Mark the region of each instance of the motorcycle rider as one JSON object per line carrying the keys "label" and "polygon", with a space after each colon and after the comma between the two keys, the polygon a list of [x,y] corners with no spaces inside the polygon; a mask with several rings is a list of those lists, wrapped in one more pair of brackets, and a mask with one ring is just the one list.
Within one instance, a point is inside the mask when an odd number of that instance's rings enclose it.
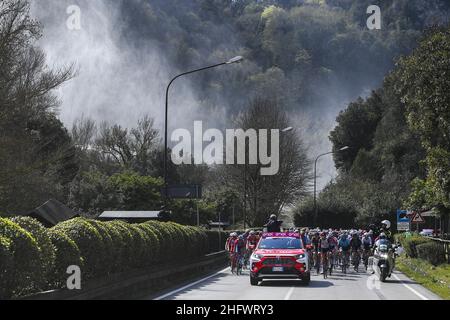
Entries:
{"label": "motorcycle rider", "polygon": [[[389,241],[391,243],[393,243],[393,240],[392,235],[390,230],[391,224],[392,223],[388,220],[384,220],[381,222],[380,235],[381,237],[381,233],[384,233],[386,237]],[[377,238],[376,240],[378,240]]]}
{"label": "motorcycle rider", "polygon": [[[389,252],[388,256],[389,260],[389,262],[392,266],[392,270],[394,269],[395,265],[395,259],[393,253],[393,249],[391,241],[388,239],[386,234],[382,232],[379,237],[375,243],[374,247],[374,251],[377,252],[378,249],[381,244],[387,245]],[[391,276],[389,273],[389,277]]]}

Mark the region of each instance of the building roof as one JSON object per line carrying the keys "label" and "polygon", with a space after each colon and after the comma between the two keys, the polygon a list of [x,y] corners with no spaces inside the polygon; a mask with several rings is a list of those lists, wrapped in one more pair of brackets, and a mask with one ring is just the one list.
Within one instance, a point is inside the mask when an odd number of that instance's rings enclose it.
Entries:
{"label": "building roof", "polygon": [[99,219],[158,219],[160,216],[160,211],[104,211],[99,217]]}
{"label": "building roof", "polygon": [[220,227],[226,226],[230,226],[230,223],[226,222],[209,222],[209,226],[214,227],[215,227],[222,226]]}
{"label": "building roof", "polygon": [[28,214],[28,216],[32,217],[36,219],[48,227],[54,226],[61,222],[71,219],[78,216],[78,214],[63,204],[56,200],[51,199],[45,203]]}

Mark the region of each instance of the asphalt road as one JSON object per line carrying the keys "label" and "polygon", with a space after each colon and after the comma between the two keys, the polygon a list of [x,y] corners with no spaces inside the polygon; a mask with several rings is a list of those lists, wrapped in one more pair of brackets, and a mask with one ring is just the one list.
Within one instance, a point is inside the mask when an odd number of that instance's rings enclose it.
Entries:
{"label": "asphalt road", "polygon": [[238,276],[231,274],[228,268],[203,278],[160,293],[156,296],[146,297],[146,299],[165,300],[323,300],[413,300],[439,300],[438,296],[408,278],[400,272],[395,272],[386,283],[381,283],[361,268],[359,274],[352,270],[345,275],[339,271],[325,279],[320,275],[313,274],[311,283],[307,286],[296,280],[265,280],[257,286],[250,286],[248,273]]}

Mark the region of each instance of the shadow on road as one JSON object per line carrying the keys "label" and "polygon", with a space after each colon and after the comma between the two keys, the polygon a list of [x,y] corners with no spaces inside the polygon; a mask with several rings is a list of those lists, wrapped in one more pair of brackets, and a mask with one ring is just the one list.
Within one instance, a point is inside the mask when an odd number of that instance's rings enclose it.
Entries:
{"label": "shadow on road", "polygon": [[417,282],[410,280],[398,280],[390,279],[386,279],[385,283],[390,284],[418,284]]}
{"label": "shadow on road", "polygon": [[311,280],[310,284],[308,285],[303,282],[300,280],[286,280],[282,281],[278,280],[263,280],[265,281],[261,282],[259,286],[266,287],[290,287],[295,286],[299,287],[318,288],[324,288],[329,287],[334,285],[333,283],[325,280]]}

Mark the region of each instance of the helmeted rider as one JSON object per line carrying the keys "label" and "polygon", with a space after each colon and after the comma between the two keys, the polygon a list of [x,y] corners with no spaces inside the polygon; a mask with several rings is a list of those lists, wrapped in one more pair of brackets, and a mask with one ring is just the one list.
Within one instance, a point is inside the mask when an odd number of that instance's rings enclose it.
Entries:
{"label": "helmeted rider", "polygon": [[246,248],[251,251],[255,248],[259,241],[259,237],[254,230],[250,231],[248,237],[247,236]]}
{"label": "helmeted rider", "polygon": [[305,246],[310,244],[311,242],[307,234],[306,233],[306,228],[305,230],[304,228],[300,230],[300,236],[304,245]]}
{"label": "helmeted rider", "polygon": [[234,247],[235,241],[237,238],[237,233],[235,232],[231,232],[229,236],[226,241],[225,248],[225,250],[229,252],[230,253],[234,252]]}
{"label": "helmeted rider", "polygon": [[387,245],[388,248],[391,253],[387,256],[389,256],[389,260],[393,267],[392,270],[394,269],[395,265],[395,259],[393,254],[392,253],[392,243],[388,238],[387,236],[383,231],[379,236],[374,246],[374,250],[377,250],[380,245],[382,244]]}
{"label": "helmeted rider", "polygon": [[266,227],[267,227],[267,232],[281,232],[281,227],[282,221],[278,221],[277,216],[274,214],[273,213],[270,217],[268,222],[263,226]]}
{"label": "helmeted rider", "polygon": [[[391,224],[392,223],[388,220],[384,220],[381,222],[380,235],[381,237],[381,233],[384,233],[386,237],[387,241],[388,239],[390,243],[393,243],[392,235],[390,230]],[[376,240],[378,240],[377,238]]]}
{"label": "helmeted rider", "polygon": [[328,236],[328,241],[330,245],[330,250],[332,251],[337,249],[338,248],[338,244],[337,233],[336,231],[332,231]]}
{"label": "helmeted rider", "polygon": [[358,233],[356,232],[355,231],[352,235],[352,239],[350,241],[350,246],[352,251],[359,251],[362,245],[362,242],[360,238],[358,237]]}
{"label": "helmeted rider", "polygon": [[312,237],[311,240],[311,244],[313,248],[313,251],[317,253],[319,252],[319,243],[320,239],[319,234],[318,232],[315,232]]}
{"label": "helmeted rider", "polygon": [[326,232],[322,232],[320,235],[319,244],[319,250],[322,254],[326,254],[330,249],[330,243],[327,237],[327,233]]}
{"label": "helmeted rider", "polygon": [[364,234],[362,240],[363,249],[366,250],[370,250],[372,248],[373,244],[372,240],[369,233],[367,232],[365,233]]}

